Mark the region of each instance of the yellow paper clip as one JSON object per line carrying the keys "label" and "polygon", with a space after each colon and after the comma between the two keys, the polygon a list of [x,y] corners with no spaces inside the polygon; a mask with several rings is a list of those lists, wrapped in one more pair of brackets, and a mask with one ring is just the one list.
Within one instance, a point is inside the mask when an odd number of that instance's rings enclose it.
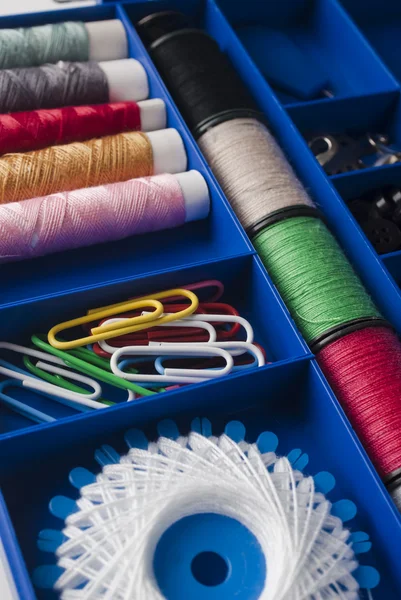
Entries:
{"label": "yellow paper clip", "polygon": [[[141,323],[143,328],[149,327],[151,323],[157,322],[163,313],[164,308],[162,303],[149,297],[145,299],[138,299],[92,310],[85,316],[61,323],[53,327],[48,333],[48,341],[50,345],[61,350],[68,350],[128,333],[136,332],[138,327]],[[113,327],[107,327],[106,331],[102,331],[95,335],[92,335],[70,341],[63,341],[57,340],[56,335],[65,330],[88,323],[101,320],[121,313],[150,307],[155,308],[153,312],[128,319],[113,324]]]}
{"label": "yellow paper clip", "polygon": [[[198,297],[192,292],[186,289],[181,289],[177,288],[141,297],[135,299],[136,302],[142,302],[157,301],[174,296],[181,296],[190,300],[190,305],[181,311],[164,315],[150,322],[141,323],[137,325],[127,328],[127,321],[123,321],[106,325],[102,325],[94,328],[91,331],[94,336],[112,331],[114,335],[108,337],[108,338],[135,332],[175,321],[191,315],[197,310],[199,303]],[[121,309],[121,303],[105,307],[105,309]],[[87,314],[94,315],[91,309]],[[95,311],[100,309],[94,309]]]}

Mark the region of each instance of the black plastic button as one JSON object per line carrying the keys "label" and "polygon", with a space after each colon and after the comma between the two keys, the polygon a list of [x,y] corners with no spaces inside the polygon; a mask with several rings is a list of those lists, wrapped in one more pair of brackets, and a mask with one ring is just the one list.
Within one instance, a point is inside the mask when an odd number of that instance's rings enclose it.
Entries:
{"label": "black plastic button", "polygon": [[399,188],[392,186],[390,186],[383,189],[383,192],[388,199],[397,207],[401,206],[401,188]]}
{"label": "black plastic button", "polygon": [[371,219],[361,223],[362,228],[371,243],[379,254],[383,254],[395,251],[401,247],[401,232],[395,223],[387,219]]}
{"label": "black plastic button", "polygon": [[391,216],[395,207],[394,204],[386,195],[383,190],[378,190],[371,195],[372,206],[371,215],[372,217],[391,218]]}

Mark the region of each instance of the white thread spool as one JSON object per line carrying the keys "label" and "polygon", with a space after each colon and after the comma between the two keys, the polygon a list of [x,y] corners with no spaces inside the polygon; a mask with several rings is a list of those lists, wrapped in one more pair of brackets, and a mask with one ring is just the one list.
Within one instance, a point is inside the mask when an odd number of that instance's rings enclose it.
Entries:
{"label": "white thread spool", "polygon": [[140,62],[132,58],[116,60],[103,62],[99,62],[100,67],[106,75],[109,89],[109,102],[138,101],[147,99],[149,95],[149,89],[147,73]]}
{"label": "white thread spool", "polygon": [[314,208],[314,204],[301,184],[276,141],[266,127],[256,119],[248,118],[239,118],[224,122],[210,129],[198,139],[198,143],[235,212],[245,229],[249,230],[267,216],[290,207],[305,207]]}
{"label": "white thread spool", "polygon": [[98,62],[124,59],[128,57],[128,43],[125,29],[121,21],[116,18],[111,20],[89,22],[85,23],[89,41],[89,60]]}
{"label": "white thread spool", "polygon": [[134,448],[115,465],[106,466],[95,482],[82,488],[77,511],[66,518],[66,527],[63,532],[68,540],[57,549],[58,565],[66,570],[55,584],[63,600],[98,600],[108,597],[135,600],[164,600],[155,577],[153,566],[154,553],[161,536],[172,524],[189,515],[210,512],[227,516],[240,522],[257,538],[266,561],[267,575],[259,600],[292,600],[296,598],[316,598],[354,600],[358,599],[358,583],[351,574],[357,565],[352,548],[347,541],[349,536],[340,519],[330,514],[330,504],[323,495],[315,491],[313,478],[292,469],[288,459],[277,457],[273,451],[262,455],[256,446],[243,441],[238,444],[225,435],[207,438],[192,432],[188,438],[169,439],[161,438],[146,450]]}

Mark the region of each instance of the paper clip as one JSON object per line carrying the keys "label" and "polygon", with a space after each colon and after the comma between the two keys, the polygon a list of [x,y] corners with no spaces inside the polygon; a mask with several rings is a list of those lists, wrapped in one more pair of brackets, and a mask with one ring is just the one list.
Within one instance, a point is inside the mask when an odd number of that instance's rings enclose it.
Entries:
{"label": "paper clip", "polygon": [[[165,323],[160,326],[163,327],[168,327],[187,328],[202,329],[208,332],[209,336],[209,342],[213,342],[217,340],[216,331],[210,323],[202,321],[197,319],[197,315],[193,315],[193,320],[191,316],[191,321],[186,321],[182,320],[171,323]],[[100,348],[110,356],[117,350],[122,347],[126,347],[130,344],[126,344],[125,346],[113,346],[104,340],[100,340],[99,343]],[[115,319],[109,319],[106,324],[108,324]]]}
{"label": "paper clip", "polygon": [[[265,365],[265,358],[259,347],[251,343],[242,341],[237,341],[216,342],[205,343],[204,346],[208,347],[219,348],[230,353],[231,356],[238,356],[247,353],[249,353],[253,355],[257,362],[257,366],[261,367]],[[161,352],[171,347],[171,344],[167,342],[150,342],[149,347],[162,349]],[[182,355],[185,356],[188,346],[185,342],[182,346]],[[169,356],[163,354],[162,360],[166,360]],[[201,345],[196,345],[196,347],[202,347],[202,343]],[[160,360],[158,364],[160,365]],[[156,362],[155,364],[157,369]]]}
{"label": "paper clip", "polygon": [[76,393],[33,377],[22,370],[1,359],[0,360],[0,373],[22,381],[24,386],[41,391],[47,394],[68,400],[71,402],[77,402],[92,408],[99,408],[99,403],[91,400],[97,400],[102,393],[102,389],[97,381],[60,367],[65,367],[65,363],[60,359],[40,351],[7,342],[0,342],[0,349],[8,350],[15,353],[31,356],[54,364],[51,365],[46,364],[48,370],[53,373],[60,375],[87,385],[93,389],[93,392],[86,391],[85,395]]}
{"label": "paper clip", "polygon": [[[197,296],[189,290],[183,289],[172,289],[155,294],[138,298],[135,302],[140,303],[153,302],[168,298],[174,295],[184,296],[190,300],[190,305],[178,312],[164,314],[158,318],[154,319],[150,322],[146,321],[147,312],[143,311],[141,317],[135,317],[145,319],[145,323],[130,327],[127,327],[127,323],[122,320],[113,324],[97,326],[92,329],[92,340],[86,343],[91,343],[100,339],[109,339],[118,335],[135,332],[152,327],[179,320],[183,318],[191,315],[197,310],[199,303]],[[105,307],[107,311],[114,311],[123,305],[117,303],[116,305]],[[94,321],[98,313],[91,311],[87,312],[92,318],[95,313]],[[115,312],[108,315],[104,314],[101,318],[108,316],[112,316]],[[109,333],[112,332],[112,335],[103,336],[103,333]],[[94,339],[98,335],[102,335],[99,339]],[[139,306],[134,308],[141,308]]]}
{"label": "paper clip", "polygon": [[[149,341],[162,341],[167,340],[174,343],[187,342],[192,342],[201,343],[208,341],[206,335],[200,331],[201,327],[195,332],[186,325],[180,324],[181,331],[177,331],[173,323],[169,329],[162,330],[162,327],[156,326],[145,331],[124,335],[120,335],[115,337],[110,345],[116,349],[122,347],[130,345],[147,345]],[[204,302],[199,304],[198,308],[192,316],[195,317],[199,314],[207,314],[211,313],[235,316],[239,317],[239,313],[230,304],[215,302]],[[237,322],[231,322],[229,329],[217,329],[216,332],[218,340],[232,339],[240,330],[240,324]],[[103,350],[99,344],[95,343],[92,350],[98,355],[105,358],[110,356],[110,352]],[[167,304],[169,312],[177,312],[183,310],[187,306],[180,304]],[[111,319],[105,319],[100,325],[105,325],[111,322]],[[123,314],[120,319],[129,318],[132,314]],[[225,323],[215,321],[215,327]]]}
{"label": "paper clip", "polygon": [[[211,279],[195,283],[183,285],[180,286],[180,290],[184,289],[192,292],[209,288],[215,288],[216,290],[212,296],[206,300],[202,300],[202,302],[217,302],[221,298],[224,293],[224,284],[218,280]],[[176,295],[171,295],[165,300],[165,304],[176,303],[182,296],[182,294],[178,294]],[[160,293],[164,292],[156,292],[148,297],[156,297]],[[142,297],[133,297],[132,300],[136,300]],[[175,289],[170,291],[176,291]]]}
{"label": "paper clip", "polygon": [[[93,393],[80,394],[64,389],[26,374],[20,370],[16,370],[14,366],[0,359],[0,374],[2,374],[22,382],[23,387],[42,392],[55,398],[53,399],[59,401],[68,401],[70,406],[72,402],[79,410],[81,406],[96,409],[105,408],[105,405],[95,401],[101,394],[102,390],[98,382],[77,373],[71,372],[56,366],[52,367],[54,372],[85,384],[93,388]],[[9,344],[7,349],[26,354],[29,354],[30,349]],[[4,349],[6,343],[1,342],[0,347]],[[52,360],[54,357],[44,357],[48,360]]]}
{"label": "paper clip", "polygon": [[[147,345],[150,340],[154,339],[161,342],[164,339],[168,339],[177,343],[190,340],[203,342],[208,340],[209,336],[204,328],[196,328],[195,332],[193,328],[181,326],[175,327],[173,322],[169,328],[159,326],[138,332],[124,335],[118,335],[112,339],[112,345],[116,348],[133,345]],[[169,312],[177,312],[183,310],[188,305],[180,304],[168,304]],[[109,358],[109,354],[103,351],[97,342],[92,347],[93,351],[100,356]],[[132,317],[131,313],[121,315],[121,319]],[[205,312],[199,304],[196,314]],[[106,319],[99,324],[104,325],[109,323],[111,319]]]}
{"label": "paper clip", "polygon": [[[266,364],[264,355],[262,354],[264,360],[262,365],[258,357],[258,355],[260,359],[260,355],[253,351],[256,345],[252,344],[251,351],[248,353],[252,355],[252,361],[250,362],[234,364],[233,368],[231,369],[231,373],[236,373],[239,371],[243,371],[263,366],[263,364]],[[165,360],[171,360],[171,356],[159,356],[155,361],[155,369],[160,375],[164,375],[164,370],[165,368],[163,364]],[[163,346],[162,342],[160,345],[161,349]],[[196,366],[200,369],[200,364]],[[215,368],[210,366],[209,366],[209,369]],[[232,353],[230,352],[230,353],[232,357]]]}
{"label": "paper clip", "polygon": [[11,380],[5,380],[0,383],[0,401],[14,411],[36,423],[54,422],[56,419],[50,416],[19,401],[6,394],[4,390],[9,387],[23,387],[23,383],[21,381]]}
{"label": "paper clip", "polygon": [[[206,314],[218,314],[235,316],[240,317],[239,312],[235,308],[230,305],[226,303],[216,302],[204,302],[200,305]],[[240,330],[240,323],[232,322],[228,330],[217,330],[217,339],[230,339],[234,337]],[[216,323],[217,326],[221,323]]]}
{"label": "paper clip", "polygon": [[[79,348],[68,353],[57,349],[52,346],[39,336],[35,335],[31,337],[32,343],[36,346],[60,359],[62,363],[99,380],[118,388],[130,390],[143,396],[149,396],[154,394],[154,392],[117,376],[103,368],[97,365],[97,361],[105,361],[85,348]],[[110,366],[107,360],[109,369]]]}
{"label": "paper clip", "polygon": [[[224,293],[224,285],[221,281],[217,280],[210,279],[195,283],[181,286],[183,288],[187,290],[194,291],[202,290],[210,287],[212,288],[216,288],[216,292],[206,301],[209,302],[217,302],[221,298]],[[175,302],[179,297],[172,296],[167,303]]]}
{"label": "paper clip", "polygon": [[[215,322],[228,323],[235,323],[243,327],[246,333],[246,343],[252,343],[254,338],[254,334],[253,329],[250,323],[245,319],[243,317],[230,315],[207,314],[205,315],[193,315],[183,318],[182,322],[187,325],[190,321],[196,320],[199,322],[206,322],[211,323]],[[230,343],[229,341],[225,342],[224,341],[216,343],[220,345],[224,343]],[[188,342],[181,342],[184,344],[192,344],[189,340]],[[213,343],[211,342],[205,342],[208,343]]]}
{"label": "paper clip", "polygon": [[184,357],[193,356],[209,356],[213,357],[220,356],[226,361],[226,366],[216,371],[209,369],[200,370],[194,369],[166,369],[164,375],[144,374],[130,374],[123,371],[119,368],[119,362],[122,356],[142,355],[153,356],[160,356],[160,347],[155,346],[141,347],[133,346],[118,349],[111,357],[110,363],[113,373],[131,381],[156,382],[193,383],[199,383],[211,378],[219,377],[230,373],[234,364],[233,359],[230,353],[218,347],[209,346],[208,344],[202,345],[185,345],[185,347],[181,344],[173,345],[168,344],[162,348],[163,355],[172,356]]}
{"label": "paper clip", "polygon": [[[147,298],[135,301],[121,303],[117,305],[96,309],[84,316],[61,323],[53,327],[48,333],[48,341],[54,347],[61,350],[69,350],[95,342],[101,339],[106,339],[114,337],[119,334],[121,335],[121,331],[115,333],[114,330],[101,328],[94,328],[102,330],[96,333],[92,330],[93,335],[81,338],[71,341],[64,341],[56,339],[56,335],[61,332],[93,321],[98,321],[107,317],[113,316],[122,311],[126,311],[149,307],[153,307],[155,310],[130,319],[129,323],[120,326],[125,328],[127,333],[137,331],[137,327],[147,328],[153,322],[157,321],[162,314],[164,309],[162,304],[157,300]],[[120,329],[116,323],[115,330]]]}
{"label": "paper clip", "polygon": [[[53,375],[51,374],[47,364],[39,362],[35,365],[31,361],[28,356],[24,356],[23,360],[25,368],[40,379],[43,379],[48,382],[81,394],[86,394],[87,390],[78,386],[59,375]],[[108,406],[113,406],[117,403],[101,397],[96,400]],[[127,390],[128,394],[127,401],[135,400],[135,393],[131,390]]]}
{"label": "paper clip", "polygon": [[[160,331],[148,330],[147,335],[149,341],[160,341],[170,338],[172,342],[178,343],[182,341],[201,342],[207,341],[203,334],[187,333],[184,328],[182,335],[177,334],[172,327],[170,331],[166,331],[160,335]],[[191,315],[195,319],[200,313],[206,316],[209,314],[228,315],[240,317],[239,313],[229,304],[214,302],[204,302],[199,304],[196,314]],[[229,323],[225,320],[214,321],[215,328],[222,325],[229,324],[229,329],[216,329],[217,340],[231,339],[239,332],[241,327],[239,323],[234,321]],[[166,307],[170,313],[172,307],[176,307],[178,305],[167,305]],[[133,346],[137,342],[133,342]]]}
{"label": "paper clip", "polygon": [[[23,361],[27,370],[39,379],[46,381],[52,384],[83,395],[87,394],[87,390],[73,383],[59,374],[52,374],[53,372],[50,364],[39,361],[35,366],[28,356],[24,356]],[[100,397],[96,400],[108,406],[115,405],[115,402],[109,401]]]}

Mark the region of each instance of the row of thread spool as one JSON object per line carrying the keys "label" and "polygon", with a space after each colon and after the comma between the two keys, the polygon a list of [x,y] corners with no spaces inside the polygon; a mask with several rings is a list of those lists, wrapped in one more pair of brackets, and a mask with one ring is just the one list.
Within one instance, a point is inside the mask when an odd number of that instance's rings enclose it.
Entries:
{"label": "row of thread spool", "polygon": [[197,171],[187,171],[187,156],[182,138],[176,129],[166,129],[166,105],[162,99],[149,99],[148,75],[140,62],[129,57],[127,34],[121,20],[115,19],[95,22],[67,22],[28,28],[0,29],[0,263],[24,259],[182,225],[189,221],[205,218],[209,210],[209,192],[203,176]]}
{"label": "row of thread spool", "polygon": [[268,128],[268,124],[256,105],[227,56],[222,52],[214,39],[199,29],[184,14],[168,11],[149,15],[137,23],[137,30],[238,217],[250,237],[304,337],[310,346],[379,473],[385,482],[397,505],[401,510],[401,345],[389,323],[385,321],[326,225],[317,208],[296,176]]}

